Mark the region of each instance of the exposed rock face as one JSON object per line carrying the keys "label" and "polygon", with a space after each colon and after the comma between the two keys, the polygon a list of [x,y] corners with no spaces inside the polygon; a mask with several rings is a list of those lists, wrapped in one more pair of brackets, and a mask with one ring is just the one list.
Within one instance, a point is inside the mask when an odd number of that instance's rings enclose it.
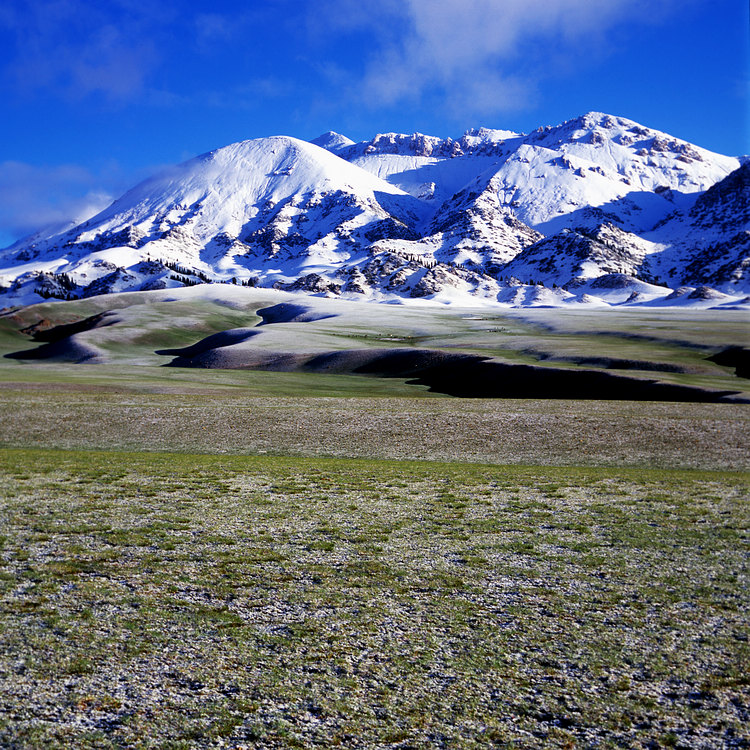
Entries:
{"label": "exposed rock face", "polygon": [[439,235],[443,246],[436,256],[448,262],[458,262],[477,268],[485,268],[492,274],[496,274],[511,260],[527,247],[542,239],[543,235],[520,221],[510,208],[500,201],[498,181],[493,177],[482,189],[467,188],[456,194],[440,208],[432,222],[429,230],[431,235]]}
{"label": "exposed rock face", "polygon": [[138,277],[124,269],[119,268],[111,273],[91,283],[84,291],[82,296],[87,297],[93,296],[131,289],[138,280]]}
{"label": "exposed rock face", "polygon": [[689,213],[694,227],[709,228],[715,231],[718,230],[725,234],[730,234],[735,231],[750,224],[750,160],[719,182],[709,188],[706,192],[699,196]]}
{"label": "exposed rock face", "polygon": [[649,258],[649,266],[661,270],[662,275],[674,282],[698,286],[708,284],[726,293],[744,295],[750,285],[750,162],[747,162],[698,196],[688,212],[671,217],[658,231],[675,237],[668,250]]}
{"label": "exposed rock face", "polygon": [[517,278],[557,285],[570,289],[582,282],[602,276],[615,274],[637,277],[645,255],[639,248],[637,242],[628,238],[627,233],[614,227],[604,225],[594,232],[566,230],[538,242],[526,249],[505,266],[504,271]]}
{"label": "exposed rock face", "polygon": [[341,284],[329,280],[323,277],[318,274],[312,273],[298,279],[292,283],[287,285],[280,285],[279,288],[289,291],[304,291],[317,294],[324,293],[339,294],[341,291]]}
{"label": "exposed rock face", "polygon": [[719,287],[734,287],[742,290],[746,287],[745,283],[750,276],[750,231],[742,231],[731,237],[727,241],[715,243],[695,252],[689,257],[681,278],[687,283],[699,283],[704,282]]}

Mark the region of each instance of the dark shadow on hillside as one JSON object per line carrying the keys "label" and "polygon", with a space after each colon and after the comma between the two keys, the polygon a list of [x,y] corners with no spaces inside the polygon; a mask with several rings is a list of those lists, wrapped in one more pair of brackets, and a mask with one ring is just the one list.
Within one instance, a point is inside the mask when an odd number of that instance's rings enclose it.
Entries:
{"label": "dark shadow on hillside", "polygon": [[592,229],[604,222],[610,222],[618,227],[624,225],[621,216],[630,216],[634,223],[643,225],[645,231],[649,230],[666,216],[675,211],[687,212],[694,202],[696,194],[686,193],[676,190],[667,190],[659,193],[646,190],[628,192],[622,196],[598,206],[584,206],[534,226],[537,230],[550,237],[560,232],[566,227]]}
{"label": "dark shadow on hillside", "polygon": [[91,363],[100,358],[101,352],[96,349],[71,337],[40,346],[35,349],[15,352],[4,355],[6,358],[22,360],[40,360],[77,363]]}
{"label": "dark shadow on hillside", "polygon": [[604,369],[645,371],[687,374],[694,374],[701,371],[697,368],[689,366],[648,360],[624,359],[606,356],[588,356],[562,355],[530,349],[524,349],[520,352],[534,357],[540,361],[546,361],[575,364],[585,367],[592,367]]}
{"label": "dark shadow on hillside", "polygon": [[591,370],[552,368],[494,362],[480,356],[447,354],[440,352],[427,352],[413,358],[408,351],[388,353],[354,371],[365,374],[375,374],[385,377],[409,377],[413,383],[426,386],[432,391],[458,397],[479,398],[536,398],[565,399],[714,402],[723,400],[737,392],[725,391],[710,391],[702,388],[664,383]]}
{"label": "dark shadow on hillside", "polygon": [[[161,355],[171,355],[186,361],[213,350],[231,346],[244,341],[259,334],[257,330],[250,328],[231,329],[207,336],[194,344],[186,347],[155,350],[155,353]],[[190,366],[188,365],[174,365],[178,366]]]}
{"label": "dark shadow on hillside", "polygon": [[20,331],[30,336],[35,341],[56,342],[76,334],[97,328],[112,325],[117,322],[117,316],[112,311],[96,314],[81,320],[66,324],[51,326],[47,325],[48,321],[44,319],[31,326]]}
{"label": "dark shadow on hillside", "polygon": [[101,353],[96,348],[76,339],[76,335],[90,330],[115,324],[118,320],[116,314],[110,311],[97,314],[81,320],[66,324],[56,325],[48,325],[49,321],[42,319],[32,326],[25,328],[21,332],[31,336],[31,340],[46,342],[37,348],[9,353],[4,355],[8,359],[63,361],[77,363],[91,362],[99,357]]}
{"label": "dark shadow on hillside", "polygon": [[247,369],[357,375],[404,379],[411,384],[426,386],[430,391],[463,398],[511,398],[711,402],[732,401],[746,403],[750,400],[737,397],[738,391],[714,391],[697,387],[677,385],[586,369],[569,369],[501,363],[479,355],[416,349],[365,349],[328,352],[315,355],[265,351],[247,347],[211,349],[203,347],[191,357],[182,355],[165,366],[229,369]]}
{"label": "dark shadow on hillside", "polygon": [[294,303],[280,303],[269,307],[260,309],[255,312],[263,319],[257,326],[276,323],[305,322],[312,322],[337,317],[334,313],[327,313],[317,312],[303,305]]}
{"label": "dark shadow on hillside", "polygon": [[750,379],[750,348],[738,346],[731,346],[713,355],[706,358],[707,360],[723,366],[734,367],[736,376],[741,378]]}

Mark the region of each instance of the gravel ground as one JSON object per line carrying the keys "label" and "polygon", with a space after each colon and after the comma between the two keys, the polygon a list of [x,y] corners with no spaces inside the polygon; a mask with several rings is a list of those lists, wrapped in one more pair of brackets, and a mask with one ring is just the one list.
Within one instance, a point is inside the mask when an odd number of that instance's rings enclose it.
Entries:
{"label": "gravel ground", "polygon": [[521,747],[750,748],[747,554],[748,476],[728,473],[621,469],[517,467],[413,462],[5,449],[0,452],[0,746],[11,748],[458,748]]}
{"label": "gravel ground", "polygon": [[414,459],[512,464],[643,466],[739,470],[750,468],[750,405],[720,404],[460,399],[227,397],[222,395],[116,394],[109,392],[52,391],[7,388],[0,390],[0,445],[221,453]]}

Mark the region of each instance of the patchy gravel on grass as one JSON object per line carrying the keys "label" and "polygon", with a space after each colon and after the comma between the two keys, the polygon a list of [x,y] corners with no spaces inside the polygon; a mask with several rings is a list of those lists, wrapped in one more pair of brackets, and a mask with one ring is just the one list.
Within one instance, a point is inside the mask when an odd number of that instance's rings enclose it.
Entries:
{"label": "patchy gravel on grass", "polygon": [[748,476],[732,473],[490,466],[384,461],[3,449],[0,453],[0,743],[3,747],[352,748],[621,747],[737,748],[750,746],[748,612]]}
{"label": "patchy gravel on grass", "polygon": [[76,449],[85,448],[249,454],[414,459],[512,464],[627,465],[738,470],[750,468],[750,406],[735,404],[718,404],[466,399],[229,397],[198,395],[85,393],[0,389],[0,445]]}

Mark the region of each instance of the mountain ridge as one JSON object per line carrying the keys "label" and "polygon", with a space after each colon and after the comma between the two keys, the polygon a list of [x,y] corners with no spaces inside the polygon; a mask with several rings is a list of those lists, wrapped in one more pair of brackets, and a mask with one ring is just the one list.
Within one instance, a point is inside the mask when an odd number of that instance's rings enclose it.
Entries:
{"label": "mountain ridge", "polygon": [[[743,303],[750,290],[750,162],[712,152],[626,119],[594,111],[552,127],[544,125],[528,134],[485,128],[468,130],[458,139],[388,132],[358,144],[332,130],[309,142],[286,136],[251,139],[219,148],[164,171],[132,188],[99,214],[76,226],[30,236],[0,251],[0,307],[35,302],[47,297],[71,298],[115,291],[161,288],[216,281],[386,301],[421,297],[443,302],[472,300],[492,304],[658,304],[681,287],[712,286],[719,296],[705,296],[689,304]],[[520,287],[547,286],[548,293],[522,291]],[[688,304],[683,293],[674,303]]]}

